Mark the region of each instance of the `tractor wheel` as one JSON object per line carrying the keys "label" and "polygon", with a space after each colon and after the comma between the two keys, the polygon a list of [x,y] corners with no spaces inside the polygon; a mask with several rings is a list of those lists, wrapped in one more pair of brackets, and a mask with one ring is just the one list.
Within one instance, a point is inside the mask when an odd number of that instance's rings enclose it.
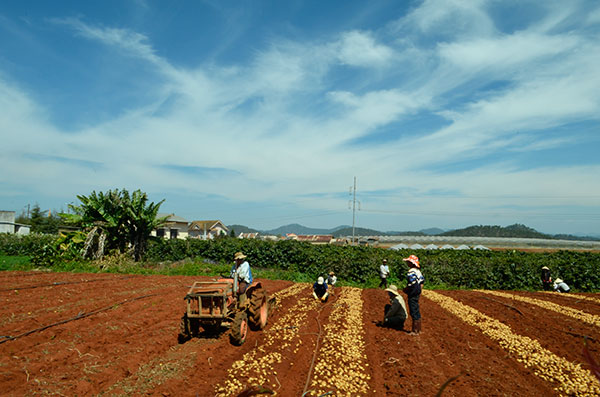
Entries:
{"label": "tractor wheel", "polygon": [[239,346],[244,343],[247,335],[248,329],[248,322],[247,315],[245,311],[240,311],[236,313],[236,314],[231,327],[230,339],[232,344]]}
{"label": "tractor wheel", "polygon": [[178,339],[179,343],[183,343],[191,338],[190,322],[187,316],[187,314],[184,314],[181,319],[180,326],[180,333],[179,331]]}
{"label": "tractor wheel", "polygon": [[267,297],[265,291],[261,288],[253,291],[250,299],[249,312],[249,322],[252,328],[258,330],[262,329],[266,326],[268,318],[268,310]]}

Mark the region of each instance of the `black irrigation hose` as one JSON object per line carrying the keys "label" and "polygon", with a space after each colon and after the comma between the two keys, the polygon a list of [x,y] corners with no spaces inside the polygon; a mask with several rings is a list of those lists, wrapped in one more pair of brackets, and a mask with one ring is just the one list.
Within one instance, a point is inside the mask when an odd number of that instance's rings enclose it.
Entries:
{"label": "black irrigation hose", "polygon": [[68,322],[73,321],[91,316],[110,309],[116,306],[146,298],[154,296],[161,295],[161,294],[156,293],[154,294],[150,294],[139,296],[134,298],[126,299],[120,302],[111,304],[111,305],[86,313],[80,312],[77,316],[63,320],[38,328],[28,331],[22,333],[14,336],[1,336],[5,340],[0,340],[0,344],[17,339],[18,338],[56,326],[64,324]]}
{"label": "black irrigation hose", "polygon": [[118,279],[112,278],[105,278],[88,280],[78,281],[62,282],[58,282],[36,285],[32,286],[16,287],[4,289],[0,289],[0,292],[4,292],[18,290],[31,289],[51,286],[55,286],[73,284],[87,283],[91,282],[111,280],[123,280],[134,277],[132,276],[125,276],[127,277],[117,278]]}

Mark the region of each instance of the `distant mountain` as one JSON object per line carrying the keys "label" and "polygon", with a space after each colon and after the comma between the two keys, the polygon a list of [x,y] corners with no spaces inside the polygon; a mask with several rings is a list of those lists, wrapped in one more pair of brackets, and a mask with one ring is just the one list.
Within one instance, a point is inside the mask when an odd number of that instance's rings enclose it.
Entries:
{"label": "distant mountain", "polygon": [[306,227],[302,225],[296,224],[290,224],[274,229],[260,232],[263,234],[278,235],[286,236],[284,235],[291,233],[303,235],[326,234],[331,234],[333,229],[328,229],[312,228]]}
{"label": "distant mountain", "polygon": [[443,236],[454,236],[477,237],[499,237],[522,238],[531,238],[552,239],[553,236],[541,233],[533,229],[521,224],[516,224],[505,227],[495,225],[493,226],[486,225],[470,226],[466,228],[448,231],[441,234]]}
{"label": "distant mountain", "polygon": [[445,232],[446,232],[446,230],[438,228],[427,228],[429,229],[424,229],[420,230],[420,232],[426,235],[439,235]]}
{"label": "distant mountain", "polygon": [[[356,236],[378,236],[385,235],[385,233],[376,230],[364,228],[355,227],[354,234]],[[353,235],[352,227],[344,227],[346,228],[339,229],[331,233],[334,237],[351,236]]]}
{"label": "distant mountain", "polygon": [[[600,241],[600,238],[596,236],[579,236],[560,234],[554,235],[544,234],[522,224],[516,224],[505,227],[485,225],[471,226],[461,229],[446,231],[439,228],[433,228],[423,229],[419,231],[390,231],[384,232],[372,229],[355,227],[355,236],[419,236],[436,235],[440,236],[491,237],[528,238]],[[242,233],[259,232],[260,234],[279,235],[284,236],[289,233],[293,233],[299,235],[332,235],[336,237],[352,235],[352,227],[347,225],[341,225],[331,229],[315,228],[306,227],[299,224],[289,224],[275,229],[262,231],[254,229],[241,225],[232,225],[228,226],[229,230],[234,230],[236,234]]]}
{"label": "distant mountain", "polygon": [[587,236],[578,236],[567,234],[557,234],[553,236],[555,239],[568,240],[589,241],[600,241],[600,236],[593,236],[595,235]]}
{"label": "distant mountain", "polygon": [[230,231],[232,230],[234,231],[236,236],[239,236],[240,233],[255,233],[259,231],[243,225],[239,225],[235,224],[237,225],[228,225],[227,227]]}

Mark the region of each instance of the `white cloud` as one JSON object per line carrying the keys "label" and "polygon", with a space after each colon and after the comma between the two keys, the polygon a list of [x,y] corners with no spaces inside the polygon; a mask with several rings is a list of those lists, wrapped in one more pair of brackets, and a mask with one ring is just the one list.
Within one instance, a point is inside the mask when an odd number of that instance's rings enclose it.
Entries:
{"label": "white cloud", "polygon": [[[59,185],[72,196],[91,190],[133,185],[155,192],[184,192],[192,197],[208,193],[219,194],[232,201],[290,199],[303,194],[343,191],[357,175],[361,191],[408,187],[426,195],[412,197],[409,203],[393,198],[382,200],[381,207],[424,213],[443,207],[448,213],[491,212],[503,206],[502,200],[450,200],[425,194],[430,190],[456,191],[469,197],[480,195],[553,196],[557,184],[587,196],[600,195],[600,187],[588,182],[598,175],[598,166],[525,169],[516,167],[509,158],[500,166],[474,166],[472,170],[449,172],[425,171],[433,165],[480,158],[492,153],[541,150],[571,143],[570,137],[543,136],[543,129],[581,120],[598,120],[600,105],[599,45],[575,32],[548,34],[537,28],[504,35],[497,32],[483,2],[425,2],[401,23],[408,37],[439,34],[445,39],[433,46],[412,41],[402,53],[385,44],[395,39],[378,32],[352,30],[334,34],[316,43],[274,39],[264,48],[256,51],[250,63],[179,68],[157,53],[148,37],[127,29],[91,26],[78,19],[57,19],[87,39],[94,40],[152,66],[164,78],[146,81],[151,97],[149,103],[95,125],[67,133],[47,120],[43,104],[17,85],[0,81],[0,126],[4,142],[11,144],[15,152],[0,161],[3,183],[20,180],[44,192],[55,192]],[[380,132],[380,127],[407,128],[401,121],[424,110],[446,116],[450,125],[370,145],[347,145],[348,141]],[[219,175],[176,171],[159,166],[203,167],[232,170]],[[594,203],[584,200],[541,202],[542,211],[552,211],[556,205],[574,204],[593,209]],[[308,203],[306,207],[333,209],[341,200],[329,198]],[[29,153],[55,155],[25,162],[18,156]],[[507,82],[499,88],[480,92],[477,87],[499,81]],[[349,74],[341,86],[327,79],[340,77],[338,68]],[[101,163],[101,167],[74,166],[79,160]],[[510,201],[513,206],[531,207],[532,200]],[[452,21],[459,21],[458,34],[451,33]],[[339,63],[369,69],[339,68]]]}
{"label": "white cloud", "polygon": [[464,1],[458,0],[426,0],[410,13],[398,21],[396,28],[412,34],[441,35],[446,35],[452,37],[477,36],[479,37],[489,35],[495,32],[494,22],[484,9],[489,1],[483,0]]}
{"label": "white cloud", "polygon": [[544,35],[533,32],[519,32],[514,34],[500,37],[477,38],[471,41],[465,41],[439,44],[439,54],[444,59],[459,67],[476,71],[485,68],[501,69],[506,68],[512,68],[520,64],[537,61],[541,58],[560,56],[577,48],[580,43],[578,38],[570,35],[558,36],[552,36]]}
{"label": "white cloud", "polygon": [[353,66],[362,66],[366,67],[373,66],[383,66],[389,63],[394,54],[392,49],[382,44],[377,44],[372,35],[368,32],[352,31],[343,34],[338,45],[338,57],[342,63]]}

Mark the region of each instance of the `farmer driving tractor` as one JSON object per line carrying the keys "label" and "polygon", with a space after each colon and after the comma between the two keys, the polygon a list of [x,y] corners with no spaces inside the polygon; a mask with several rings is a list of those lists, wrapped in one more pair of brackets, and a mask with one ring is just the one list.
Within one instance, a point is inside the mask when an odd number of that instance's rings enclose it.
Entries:
{"label": "farmer driving tractor", "polygon": [[231,270],[230,277],[234,279],[234,291],[237,291],[241,304],[245,301],[246,295],[245,293],[248,285],[252,284],[253,279],[249,263],[245,259],[248,257],[241,252],[236,252],[234,256],[235,262]]}

